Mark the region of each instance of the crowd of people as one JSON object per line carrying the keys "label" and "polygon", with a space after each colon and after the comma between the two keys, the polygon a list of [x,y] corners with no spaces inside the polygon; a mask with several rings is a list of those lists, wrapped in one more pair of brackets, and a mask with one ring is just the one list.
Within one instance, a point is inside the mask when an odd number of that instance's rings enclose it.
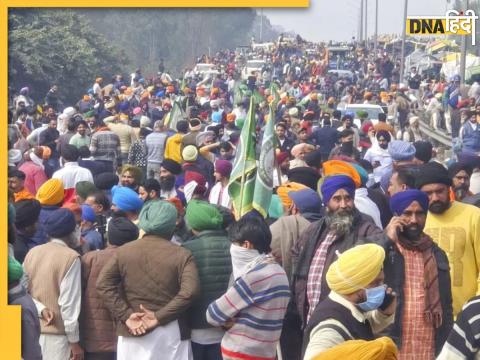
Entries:
{"label": "crowd of people", "polygon": [[[139,68],[126,80],[118,74],[109,81],[100,77],[74,106],[62,106],[61,84],[53,85],[42,101],[32,99],[33,89],[24,86],[12,100],[8,121],[8,245],[8,303],[22,305],[22,358],[51,360],[108,359],[214,360],[303,359],[472,359],[480,353],[480,277],[480,87],[460,85],[461,79],[423,79],[413,67],[405,79],[399,78],[398,63],[391,53],[375,53],[358,45],[353,47],[347,61],[354,78],[329,73],[326,57],[303,53],[304,43],[289,47],[281,45],[255,53],[267,64],[242,82],[236,53],[228,50],[198,60],[215,64],[223,72],[206,78],[188,68],[181,80],[174,80],[161,63],[157,77],[145,78]],[[249,114],[254,117],[258,160],[266,124],[274,121],[276,140],[272,179],[272,196],[266,217],[255,209],[241,216],[229,188],[232,169],[241,166],[242,128]],[[425,137],[418,124],[425,119],[435,131],[443,127],[455,140],[451,157]],[[366,112],[351,113],[340,110],[340,104],[378,104],[386,110],[373,120]]]}

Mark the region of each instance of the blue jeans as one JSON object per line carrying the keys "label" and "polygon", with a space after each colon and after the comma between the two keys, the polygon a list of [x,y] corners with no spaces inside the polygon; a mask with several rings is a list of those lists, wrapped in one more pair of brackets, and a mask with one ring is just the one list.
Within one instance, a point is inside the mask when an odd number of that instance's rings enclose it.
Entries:
{"label": "blue jeans", "polygon": [[198,343],[191,342],[193,356],[193,360],[222,360],[221,350],[220,343],[205,345],[198,344]]}

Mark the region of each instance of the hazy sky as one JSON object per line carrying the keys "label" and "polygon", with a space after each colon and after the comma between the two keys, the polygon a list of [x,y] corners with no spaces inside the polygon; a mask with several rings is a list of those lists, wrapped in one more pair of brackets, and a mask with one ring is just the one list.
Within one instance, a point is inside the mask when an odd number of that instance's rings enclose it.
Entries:
{"label": "hazy sky", "polygon": [[[306,39],[311,41],[334,40],[349,40],[353,36],[358,36],[360,0],[310,0],[310,7],[306,9],[264,9],[264,15],[268,16],[272,24],[281,26],[287,30],[292,30]],[[379,6],[378,19],[378,33],[401,33],[404,4],[404,0],[378,0]],[[447,0],[410,0],[408,6],[408,15],[445,15]],[[369,37],[374,33],[375,0],[368,0],[368,29]]]}

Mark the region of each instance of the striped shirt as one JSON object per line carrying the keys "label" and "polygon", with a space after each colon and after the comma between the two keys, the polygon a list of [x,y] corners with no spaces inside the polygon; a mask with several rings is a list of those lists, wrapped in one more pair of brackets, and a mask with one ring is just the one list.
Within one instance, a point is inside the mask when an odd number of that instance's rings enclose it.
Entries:
{"label": "striped shirt", "polygon": [[274,360],[276,355],[276,347],[279,340],[290,294],[287,276],[281,266],[276,263],[271,256],[267,256],[264,260],[251,270],[237,279],[232,287],[221,297],[209,305],[207,312],[207,321],[214,326],[222,326],[233,321],[233,326],[226,332],[222,340],[222,354],[224,359],[261,360]]}
{"label": "striped shirt", "polygon": [[437,360],[480,359],[480,296],[476,296],[464,305],[462,310],[459,314],[447,340]]}

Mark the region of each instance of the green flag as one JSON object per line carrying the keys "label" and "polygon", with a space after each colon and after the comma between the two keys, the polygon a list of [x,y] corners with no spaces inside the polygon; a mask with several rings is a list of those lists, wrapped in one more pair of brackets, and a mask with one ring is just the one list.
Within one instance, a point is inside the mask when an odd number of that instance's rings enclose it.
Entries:
{"label": "green flag", "polygon": [[185,73],[183,77],[182,76],[182,81],[180,87],[180,91],[183,91],[184,87],[185,89],[186,84]]}
{"label": "green flag", "polygon": [[280,101],[279,88],[278,84],[276,82],[272,82],[271,84],[270,91],[273,98],[273,106],[276,107]]}
{"label": "green flag", "polygon": [[241,102],[246,95],[246,91],[248,91],[248,89],[246,86],[246,85],[239,81],[235,81],[234,89],[233,93],[234,93],[233,99],[234,103],[234,105],[236,105]]}
{"label": "green flag", "polygon": [[255,97],[255,101],[258,105],[259,104],[265,100],[265,98],[259,93],[257,89],[256,88],[253,92],[253,96]]}
{"label": "green flag", "polygon": [[173,105],[172,109],[169,114],[168,114],[165,122],[165,126],[169,127],[171,129],[176,131],[176,128],[178,121],[187,119],[187,117],[182,108],[179,102],[175,100],[173,103]]}
{"label": "green flag", "polygon": [[256,174],[255,130],[256,126],[255,115],[255,105],[254,98],[250,97],[250,107],[240,137],[229,183],[228,188],[229,193],[232,200],[236,218],[238,219],[254,208],[252,204],[255,186]]}
{"label": "green flag", "polygon": [[268,214],[268,209],[269,209],[272,196],[273,184],[273,176],[275,153],[275,139],[274,124],[275,120],[274,115],[273,104],[270,104],[269,109],[269,117],[264,129],[262,144],[256,178],[253,200],[253,207],[258,211],[266,218]]}

